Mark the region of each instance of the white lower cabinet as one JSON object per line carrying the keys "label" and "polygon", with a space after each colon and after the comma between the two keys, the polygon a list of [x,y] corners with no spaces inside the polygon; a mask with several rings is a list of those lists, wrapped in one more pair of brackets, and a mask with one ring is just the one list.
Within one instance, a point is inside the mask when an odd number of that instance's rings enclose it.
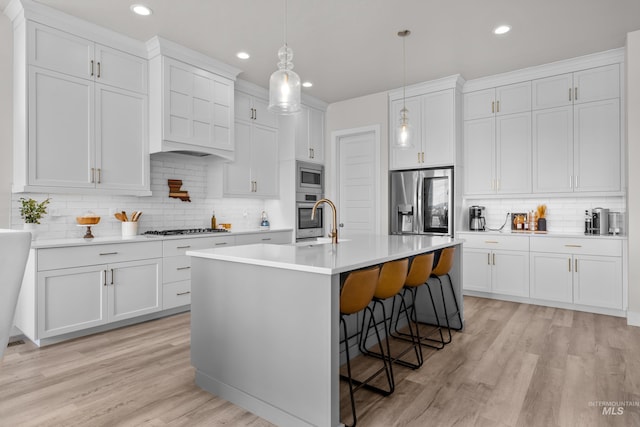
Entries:
{"label": "white lower cabinet", "polygon": [[464,236],[465,241],[464,250],[464,263],[463,267],[464,289],[498,294],[529,297],[528,279],[529,271],[528,237],[520,236]]}
{"label": "white lower cabinet", "polygon": [[536,304],[557,306],[601,313],[623,315],[624,308],[622,254],[622,241],[614,238],[571,238],[534,235],[530,236],[512,236],[467,232],[458,235],[464,241],[463,288],[476,294],[481,293],[487,296],[519,297]]}
{"label": "white lower cabinet", "polygon": [[531,298],[570,303],[594,307],[623,310],[622,262],[621,241],[610,240],[571,239],[531,239]]}
{"label": "white lower cabinet", "polygon": [[38,338],[46,338],[93,327],[158,311],[162,308],[161,277],[161,258],[55,270],[40,272],[38,276]]}

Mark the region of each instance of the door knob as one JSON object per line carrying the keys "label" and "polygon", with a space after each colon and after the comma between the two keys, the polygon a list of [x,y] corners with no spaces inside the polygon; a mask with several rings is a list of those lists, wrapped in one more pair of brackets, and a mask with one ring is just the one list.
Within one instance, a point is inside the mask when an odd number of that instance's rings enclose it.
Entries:
{"label": "door knob", "polygon": [[344,227],[344,224],[343,223],[339,223],[339,227],[342,228]]}

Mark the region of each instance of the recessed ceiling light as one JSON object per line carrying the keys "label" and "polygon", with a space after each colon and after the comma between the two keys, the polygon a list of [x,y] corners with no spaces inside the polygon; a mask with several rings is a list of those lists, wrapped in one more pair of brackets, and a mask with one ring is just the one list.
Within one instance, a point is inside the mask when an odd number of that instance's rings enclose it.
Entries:
{"label": "recessed ceiling light", "polygon": [[135,13],[138,15],[144,16],[148,16],[152,14],[152,10],[148,7],[144,5],[138,4],[133,4],[135,5],[131,5],[130,9]]}
{"label": "recessed ceiling light", "polygon": [[494,34],[498,35],[502,35],[508,33],[511,29],[512,28],[508,25],[502,25],[498,26],[493,30]]}
{"label": "recessed ceiling light", "polygon": [[250,57],[250,55],[246,52],[239,52],[235,55],[240,59],[249,59]]}
{"label": "recessed ceiling light", "polygon": [[306,88],[309,88],[313,86],[313,83],[308,81],[306,81],[302,83],[302,86]]}

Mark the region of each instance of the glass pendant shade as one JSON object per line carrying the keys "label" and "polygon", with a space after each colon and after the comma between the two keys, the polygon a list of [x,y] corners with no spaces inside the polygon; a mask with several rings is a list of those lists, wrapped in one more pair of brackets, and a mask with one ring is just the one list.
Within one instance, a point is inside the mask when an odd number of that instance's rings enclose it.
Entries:
{"label": "glass pendant shade", "polygon": [[414,147],[414,140],[413,129],[409,122],[408,115],[408,111],[405,107],[401,111],[399,124],[396,129],[396,135],[395,142],[396,148],[403,149],[408,149]]}
{"label": "glass pendant shade", "polygon": [[293,54],[292,50],[286,44],[279,49],[278,54],[279,59],[278,68],[270,77],[269,104],[268,109],[272,112],[283,115],[293,114],[301,111],[301,82],[299,76],[292,70],[294,66],[292,62]]}

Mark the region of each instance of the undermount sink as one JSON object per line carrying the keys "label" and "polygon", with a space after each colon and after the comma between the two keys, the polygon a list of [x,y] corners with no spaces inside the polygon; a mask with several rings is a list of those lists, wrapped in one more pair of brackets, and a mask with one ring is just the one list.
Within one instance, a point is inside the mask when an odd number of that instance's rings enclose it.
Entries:
{"label": "undermount sink", "polygon": [[[330,244],[332,243],[332,239],[329,237],[319,237],[315,239],[306,240],[295,243],[295,246],[300,246],[304,247],[305,246],[310,247],[314,246]],[[339,239],[338,244],[341,242],[346,242],[352,240],[350,239]]]}

